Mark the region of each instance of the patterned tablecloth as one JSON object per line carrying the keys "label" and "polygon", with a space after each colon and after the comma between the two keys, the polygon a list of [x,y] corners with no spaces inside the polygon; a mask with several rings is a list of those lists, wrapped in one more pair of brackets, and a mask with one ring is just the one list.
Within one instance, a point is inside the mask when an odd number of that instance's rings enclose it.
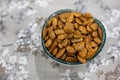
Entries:
{"label": "patterned tablecloth", "polygon": [[[63,0],[11,0],[0,0],[0,80],[120,80],[120,0]],[[62,9],[73,9],[82,12],[89,12],[93,14],[93,16],[98,18],[104,25],[106,30],[107,36],[106,42],[104,47],[100,54],[94,59],[86,64],[82,64],[77,66],[68,66],[56,63],[45,55],[41,47],[40,40],[41,36],[41,32],[42,26],[45,21],[47,17],[55,11],[59,10]]]}

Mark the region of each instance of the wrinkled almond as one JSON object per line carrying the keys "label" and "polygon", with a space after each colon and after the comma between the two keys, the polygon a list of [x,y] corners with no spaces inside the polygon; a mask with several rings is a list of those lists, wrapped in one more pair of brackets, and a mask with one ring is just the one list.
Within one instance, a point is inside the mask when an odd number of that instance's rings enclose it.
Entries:
{"label": "wrinkled almond", "polygon": [[83,42],[77,43],[79,44],[74,45],[75,50],[78,51],[82,50],[84,48],[85,44],[85,42],[81,41]]}
{"label": "wrinkled almond", "polygon": [[74,24],[76,31],[79,27],[79,24],[78,23],[74,23]]}
{"label": "wrinkled almond", "polygon": [[55,49],[58,44],[55,40],[49,49],[49,52],[51,52]]}
{"label": "wrinkled almond", "polygon": [[99,26],[98,31],[100,38],[102,38],[103,34],[101,28]]}
{"label": "wrinkled almond", "polygon": [[74,38],[82,38],[82,35],[77,29],[74,33]]}
{"label": "wrinkled almond", "polygon": [[94,41],[98,44],[100,44],[102,42],[100,38],[96,37],[95,39],[94,37]]}
{"label": "wrinkled almond", "polygon": [[91,29],[95,31],[96,30],[98,29],[98,24],[96,23],[92,23],[90,27],[91,27]]}
{"label": "wrinkled almond", "polygon": [[59,59],[64,60],[65,60],[67,56],[65,52],[61,58]]}
{"label": "wrinkled almond", "polygon": [[55,39],[56,35],[55,35],[54,31],[50,31],[49,30],[48,35],[50,39]]}
{"label": "wrinkled almond", "polygon": [[59,28],[63,28],[64,27],[64,23],[60,20],[58,20],[58,26]]}
{"label": "wrinkled almond", "polygon": [[64,31],[69,34],[74,32],[75,30],[74,29],[74,25],[71,23],[66,23],[64,27]]}
{"label": "wrinkled almond", "polygon": [[86,59],[83,58],[78,55],[77,57],[78,61],[83,62],[81,63],[86,63]]}
{"label": "wrinkled almond", "polygon": [[88,19],[92,17],[93,16],[89,13],[84,13],[83,16]]}
{"label": "wrinkled almond", "polygon": [[57,47],[53,50],[52,54],[54,57],[57,53],[58,49]]}
{"label": "wrinkled almond", "polygon": [[60,58],[64,53],[65,52],[65,48],[61,49],[60,49],[56,55],[56,58]]}
{"label": "wrinkled almond", "polygon": [[67,36],[67,34],[61,34],[60,36],[59,34],[57,38],[61,40],[65,39]]}
{"label": "wrinkled almond", "polygon": [[98,33],[99,32],[95,31],[93,32],[92,33],[93,38],[94,37],[98,37]]}
{"label": "wrinkled almond", "polygon": [[85,48],[83,48],[82,51],[79,51],[78,55],[81,56],[81,57],[86,59],[87,57],[87,49]]}
{"label": "wrinkled almond", "polygon": [[74,57],[66,57],[65,61],[70,62],[76,62],[78,60]]}
{"label": "wrinkled almond", "polygon": [[76,52],[73,46],[67,46],[66,49],[68,53],[75,53]]}
{"label": "wrinkled almond", "polygon": [[79,23],[77,24],[82,25],[82,21],[78,18],[75,18],[76,23]]}
{"label": "wrinkled almond", "polygon": [[52,39],[48,39],[45,44],[46,45],[44,46],[48,48],[52,43]]}
{"label": "wrinkled almond", "polygon": [[70,12],[76,17],[80,17],[81,16],[80,12]]}
{"label": "wrinkled almond", "polygon": [[55,31],[56,36],[57,35],[64,34],[66,32],[62,29],[58,29],[56,30]]}
{"label": "wrinkled almond", "polygon": [[64,46],[64,47],[68,45],[69,44],[69,40],[67,39],[66,39],[62,41],[62,46]]}
{"label": "wrinkled almond", "polygon": [[86,28],[84,26],[80,26],[79,29],[81,32],[81,33],[86,34],[88,33]]}
{"label": "wrinkled almond", "polygon": [[74,18],[73,14],[71,13],[70,13],[67,19],[67,22],[73,22]]}

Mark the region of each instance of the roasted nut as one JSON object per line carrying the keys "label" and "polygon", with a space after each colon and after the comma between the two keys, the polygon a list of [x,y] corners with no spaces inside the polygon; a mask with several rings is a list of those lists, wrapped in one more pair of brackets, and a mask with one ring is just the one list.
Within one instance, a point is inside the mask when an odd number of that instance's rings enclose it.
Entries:
{"label": "roasted nut", "polygon": [[70,57],[76,57],[76,54],[75,53],[71,53],[67,52],[67,56]]}
{"label": "roasted nut", "polygon": [[47,48],[52,44],[52,40],[50,39],[48,39],[45,44],[45,48],[46,46]]}
{"label": "roasted nut", "polygon": [[94,55],[95,53],[91,50],[88,51],[87,59],[91,59]]}
{"label": "roasted nut", "polygon": [[68,45],[69,44],[69,40],[67,39],[66,39],[62,41],[62,46],[64,46],[64,47]]}
{"label": "roasted nut", "polygon": [[70,12],[74,15],[72,16],[79,17],[81,16],[80,12]]}
{"label": "roasted nut", "polygon": [[81,33],[77,30],[74,32],[74,38],[82,38],[83,37]]}
{"label": "roasted nut", "polygon": [[76,52],[73,46],[67,46],[66,49],[68,53],[75,53]]}
{"label": "roasted nut", "polygon": [[67,21],[66,16],[69,14],[65,13],[64,14],[60,14],[59,17],[61,20],[61,21],[65,23]]}
{"label": "roasted nut", "polygon": [[61,40],[57,38],[58,39],[53,40],[59,43],[61,43],[63,41]]}
{"label": "roasted nut", "polygon": [[92,28],[91,30],[90,25],[89,23],[86,28],[88,30],[86,31],[92,32]]}
{"label": "roasted nut", "polygon": [[97,23],[92,23],[90,27],[92,27],[90,28],[95,31],[99,28],[98,27]]}
{"label": "roasted nut", "polygon": [[98,49],[98,47],[95,47],[95,48],[88,51],[87,59],[91,59],[96,53],[96,52]]}
{"label": "roasted nut", "polygon": [[82,16],[81,16],[78,18],[83,22],[88,20],[84,17]]}
{"label": "roasted nut", "polygon": [[71,13],[68,15],[67,22],[73,22],[74,18],[73,14]]}
{"label": "roasted nut", "polygon": [[99,45],[93,41],[92,41],[90,42],[92,47],[97,47]]}
{"label": "roasted nut", "polygon": [[92,48],[92,47],[90,43],[91,42],[86,42],[86,48],[87,50],[91,50]]}
{"label": "roasted nut", "polygon": [[58,20],[58,26],[59,28],[63,28],[64,27],[64,23],[60,20]]}
{"label": "roasted nut", "polygon": [[94,37],[94,41],[98,44],[100,44],[102,42],[100,38],[99,37],[96,37],[95,39]]}
{"label": "roasted nut", "polygon": [[58,49],[57,47],[53,50],[52,54],[54,57],[57,53]]}
{"label": "roasted nut", "polygon": [[57,19],[55,18],[50,19],[52,20],[52,26],[57,26]]}
{"label": "roasted nut", "polygon": [[61,34],[60,36],[59,34],[57,38],[61,40],[65,39],[67,36],[67,34]]}
{"label": "roasted nut", "polygon": [[65,61],[70,62],[76,62],[78,60],[74,57],[66,57]]}
{"label": "roasted nut", "polygon": [[64,27],[64,31],[69,34],[74,32],[75,30],[74,29],[74,25],[71,23],[66,23]]}
{"label": "roasted nut", "polygon": [[85,26],[88,24],[88,21],[84,21],[82,25]]}
{"label": "roasted nut", "polygon": [[49,49],[49,52],[52,52],[56,47],[58,43],[57,43],[55,40]]}
{"label": "roasted nut", "polygon": [[81,57],[78,55],[77,58],[79,62],[86,63],[86,59]]}
{"label": "roasted nut", "polygon": [[96,53],[98,49],[98,47],[95,47],[93,50],[94,53]]}
{"label": "roasted nut", "polygon": [[62,44],[60,42],[58,45],[59,48],[63,48]]}
{"label": "roasted nut", "polygon": [[75,18],[76,23],[79,23],[77,24],[82,25],[82,21],[78,18]]}
{"label": "roasted nut", "polygon": [[47,28],[48,32],[54,31],[53,30],[53,26],[50,26]]}
{"label": "roasted nut", "polygon": [[82,51],[79,51],[78,55],[81,56],[81,57],[86,59],[87,57],[87,49],[85,48],[83,48]]}
{"label": "roasted nut", "polygon": [[47,35],[44,39],[44,41],[47,41],[49,38]]}
{"label": "roasted nut", "polygon": [[50,31],[49,30],[48,35],[50,39],[55,39],[56,35],[55,35],[54,31]]}
{"label": "roasted nut", "polygon": [[85,45],[85,42],[81,41],[83,42],[78,43],[75,45],[73,45],[76,51],[79,51],[83,49]]}
{"label": "roasted nut", "polygon": [[94,22],[94,18],[90,18],[88,21],[89,25],[90,24]]}
{"label": "roasted nut", "polygon": [[61,58],[59,59],[64,60],[65,60],[67,56],[65,52]]}
{"label": "roasted nut", "polygon": [[78,23],[74,23],[75,29],[78,30],[79,26],[79,24]]}
{"label": "roasted nut", "polygon": [[60,48],[57,54],[56,53],[56,58],[60,58],[64,53],[65,52],[65,48],[61,49]]}
{"label": "roasted nut", "polygon": [[86,43],[91,41],[92,39],[91,35],[87,35],[89,36],[85,36],[84,40]]}
{"label": "roasted nut", "polygon": [[55,31],[56,36],[57,35],[64,34],[66,32],[62,29],[58,29],[56,30]]}
{"label": "roasted nut", "polygon": [[102,38],[103,34],[101,28],[99,26],[98,31],[100,38]]}
{"label": "roasted nut", "polygon": [[98,37],[98,33],[99,32],[95,31],[93,32],[92,33],[93,38],[94,37]]}
{"label": "roasted nut", "polygon": [[50,19],[49,21],[48,19],[47,26],[52,26],[52,20]]}
{"label": "roasted nut", "polygon": [[79,29],[81,32],[81,33],[86,34],[88,33],[85,27],[84,26],[80,26]]}
{"label": "roasted nut", "polygon": [[84,13],[83,16],[88,19],[92,17],[93,16],[89,13]]}
{"label": "roasted nut", "polygon": [[73,34],[68,34],[67,38],[73,38]]}
{"label": "roasted nut", "polygon": [[74,38],[72,39],[71,40],[72,43],[77,43],[83,41],[83,38]]}

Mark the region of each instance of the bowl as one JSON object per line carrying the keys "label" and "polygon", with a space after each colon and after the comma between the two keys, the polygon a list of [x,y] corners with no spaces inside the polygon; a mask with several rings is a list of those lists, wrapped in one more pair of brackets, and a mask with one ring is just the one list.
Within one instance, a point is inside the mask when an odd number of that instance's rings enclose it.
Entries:
{"label": "bowl", "polygon": [[[49,21],[50,19],[51,18],[62,13],[69,12],[73,12],[76,10],[69,9],[65,9],[63,10],[59,10],[53,13],[48,17],[43,26],[41,36],[41,42],[43,50],[45,54],[56,62],[58,63],[70,65],[75,65],[84,64],[80,62],[69,62],[63,61],[59,59],[58,59],[51,54],[50,53],[45,46],[43,37],[42,32],[43,34],[43,28],[46,27],[48,19]],[[96,18],[94,18],[95,21],[99,26],[102,30],[103,34],[102,42],[99,47],[96,53],[91,59],[87,60],[87,62],[88,62],[95,58],[102,50],[106,41],[106,31],[103,24],[102,25],[101,21]]]}

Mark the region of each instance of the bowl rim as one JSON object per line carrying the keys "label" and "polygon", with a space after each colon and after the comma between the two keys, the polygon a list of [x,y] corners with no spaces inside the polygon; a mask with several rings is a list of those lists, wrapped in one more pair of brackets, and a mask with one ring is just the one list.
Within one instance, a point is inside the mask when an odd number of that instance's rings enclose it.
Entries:
{"label": "bowl rim", "polygon": [[[42,35],[44,27],[46,27],[48,20],[50,20],[50,18],[51,18],[62,13],[69,12],[79,12],[71,9],[60,9],[62,10],[58,10],[54,12],[47,18],[42,27],[41,36],[41,42],[43,50],[47,56],[51,58],[56,62],[60,63],[61,64],[74,65],[78,65],[83,64],[85,63],[77,62],[68,62],[58,59],[51,54],[47,49],[44,44],[44,42],[43,35]],[[96,53],[91,59],[87,60],[87,62],[86,63],[94,59],[102,50],[105,44],[106,40],[106,31],[104,26],[101,21],[96,18],[94,18],[95,22],[99,25],[103,32],[103,35],[102,42],[98,49]]]}

